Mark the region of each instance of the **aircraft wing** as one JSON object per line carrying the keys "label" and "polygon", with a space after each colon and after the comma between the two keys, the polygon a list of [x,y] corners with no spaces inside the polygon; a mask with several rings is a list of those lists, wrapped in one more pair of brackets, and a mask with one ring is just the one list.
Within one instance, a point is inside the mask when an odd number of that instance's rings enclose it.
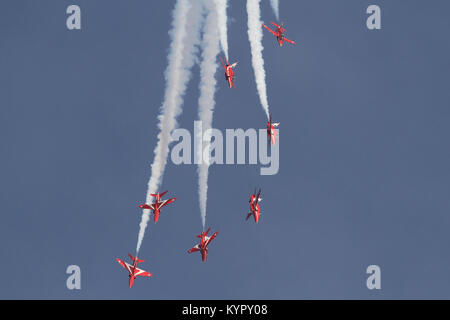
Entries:
{"label": "aircraft wing", "polygon": [[218,232],[215,232],[215,233],[211,235],[211,237],[207,240],[205,245],[207,246],[213,239],[217,236]]}
{"label": "aircraft wing", "polygon": [[166,191],[165,191],[159,195],[161,196],[161,197],[165,195],[168,191],[167,189]]}
{"label": "aircraft wing", "polygon": [[259,202],[261,191],[261,190],[260,188],[255,198],[255,202],[254,206],[256,207],[256,206]]}
{"label": "aircraft wing", "polygon": [[277,36],[277,33],[272,30],[268,27],[266,25],[262,24],[262,26],[272,33],[274,36]]}
{"label": "aircraft wing", "polygon": [[191,253],[196,252],[200,250],[198,245],[195,246],[187,251],[189,253]]}
{"label": "aircraft wing", "polygon": [[271,21],[271,25],[272,24],[278,28],[281,27],[281,26]]}
{"label": "aircraft wing", "polygon": [[152,274],[144,270],[137,268],[135,270],[135,276],[142,276],[151,277],[152,275]]}
{"label": "aircraft wing", "polygon": [[282,40],[288,42],[292,44],[296,44],[297,43],[287,38],[285,38]]}
{"label": "aircraft wing", "polygon": [[140,206],[141,208],[145,209],[149,209],[155,211],[155,208],[153,204],[144,204]]}
{"label": "aircraft wing", "polygon": [[161,207],[162,207],[171,203],[175,201],[176,199],[177,198],[172,198],[170,199],[164,200],[161,205]]}
{"label": "aircraft wing", "polygon": [[118,258],[116,259],[118,263],[122,265],[125,269],[127,269],[128,272],[131,273],[130,265],[127,263]]}

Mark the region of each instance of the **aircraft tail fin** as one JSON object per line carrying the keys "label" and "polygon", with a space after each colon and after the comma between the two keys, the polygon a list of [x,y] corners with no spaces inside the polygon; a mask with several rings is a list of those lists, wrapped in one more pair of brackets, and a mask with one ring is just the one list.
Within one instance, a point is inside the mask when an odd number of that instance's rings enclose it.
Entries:
{"label": "aircraft tail fin", "polygon": [[140,259],[136,257],[134,257],[129,253],[128,255],[133,262],[137,261],[137,263],[141,263],[146,261],[141,259]]}
{"label": "aircraft tail fin", "polygon": [[164,192],[160,194],[161,197],[167,193],[169,191],[168,190],[164,191]]}

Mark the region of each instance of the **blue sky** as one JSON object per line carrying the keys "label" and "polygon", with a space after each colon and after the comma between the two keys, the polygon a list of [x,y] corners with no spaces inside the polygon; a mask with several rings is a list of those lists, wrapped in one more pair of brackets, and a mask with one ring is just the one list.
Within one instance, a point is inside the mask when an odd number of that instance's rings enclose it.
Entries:
{"label": "blue sky", "polygon": [[[207,263],[201,263],[200,255],[186,254],[201,230],[196,166],[167,164],[162,188],[179,199],[164,209],[157,224],[150,223],[141,249],[142,267],[155,275],[149,279],[138,279],[131,290],[127,286],[127,275],[115,260],[135,251],[141,212],[136,206],[144,201],[158,131],[156,118],[163,98],[171,17],[174,1],[21,1],[2,1],[0,5],[0,199],[1,203],[0,246],[1,298],[68,299],[365,299],[450,298],[448,289],[450,260],[448,253],[450,196],[449,105],[450,58],[448,1],[398,1],[280,1],[280,17],[297,46],[278,47],[274,38],[265,30],[263,42],[269,104],[275,120],[280,122],[280,172],[274,176],[259,176],[259,166],[217,165],[210,168],[207,225],[220,233],[211,245]],[[247,16],[244,2],[232,0],[228,10],[228,35],[230,59],[238,62],[236,91],[228,89],[220,69],[213,126],[221,130],[228,128],[264,128],[266,120],[257,96],[247,34]],[[198,107],[199,66],[195,67],[184,102],[179,126],[192,130]],[[262,187],[262,217],[258,225],[244,220],[248,209],[248,197],[255,187]],[[68,31],[65,24],[67,5],[77,3],[82,9],[82,31]],[[366,7],[377,3],[382,9],[382,30],[371,31],[366,28]],[[367,290],[365,269],[373,263],[381,267],[381,291]],[[66,267],[72,264],[81,266],[81,291],[66,289]],[[275,20],[268,0],[261,1],[262,21]]]}

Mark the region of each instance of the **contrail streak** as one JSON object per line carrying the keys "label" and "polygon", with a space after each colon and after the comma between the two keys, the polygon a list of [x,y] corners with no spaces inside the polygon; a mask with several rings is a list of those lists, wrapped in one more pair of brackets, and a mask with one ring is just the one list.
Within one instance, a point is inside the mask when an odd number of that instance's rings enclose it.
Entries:
{"label": "contrail streak", "polygon": [[[229,59],[228,56],[228,51],[227,28],[227,8],[228,0],[214,0],[216,6],[217,14],[217,24],[212,27],[214,29],[218,27],[220,36],[220,43],[223,51],[227,60]],[[212,29],[208,30],[205,30],[208,32],[212,30]]]}
{"label": "contrail streak", "polygon": [[271,5],[274,13],[276,17],[278,23],[279,17],[279,0],[270,0]]}
{"label": "contrail streak", "polygon": [[[204,3],[207,13],[201,47],[202,49],[202,60],[200,66],[200,86],[199,109],[199,119],[202,123],[202,131],[204,132],[212,127],[213,112],[215,105],[215,101],[214,97],[217,82],[215,78],[215,74],[217,70],[217,56],[220,51],[219,41],[221,30],[217,28],[217,23],[221,23],[217,17],[217,12],[216,10],[217,2],[205,0]],[[202,163],[198,165],[199,183],[199,198],[200,208],[203,230],[205,229],[208,182],[209,161],[210,135],[199,152],[207,151],[208,158],[203,157]]]}
{"label": "contrail streak", "polygon": [[[165,94],[158,118],[160,132],[157,137],[158,141],[154,151],[154,159],[151,169],[151,176],[148,183],[148,188],[146,196],[146,203],[151,203],[153,200],[149,193],[156,193],[160,185],[166,164],[169,151],[169,145],[171,141],[171,132],[176,128],[177,124],[176,118],[182,111],[181,107],[187,84],[191,76],[190,70],[196,61],[197,47],[200,41],[200,29],[203,17],[201,9],[201,4],[197,1],[177,0],[173,13],[172,27],[169,33],[172,41],[170,47],[168,57],[168,65],[165,73],[166,85]],[[141,220],[136,250],[136,254],[138,253],[143,239],[146,227],[150,217],[150,210],[144,208]]]}
{"label": "contrail streak", "polygon": [[263,47],[262,44],[262,23],[260,20],[260,0],[247,0],[248,28],[248,34],[251,48],[252,60],[252,64],[254,71],[256,84],[258,93],[262,107],[265,112],[268,119],[269,119],[269,107],[267,99],[267,94],[265,78],[264,61],[262,54]]}

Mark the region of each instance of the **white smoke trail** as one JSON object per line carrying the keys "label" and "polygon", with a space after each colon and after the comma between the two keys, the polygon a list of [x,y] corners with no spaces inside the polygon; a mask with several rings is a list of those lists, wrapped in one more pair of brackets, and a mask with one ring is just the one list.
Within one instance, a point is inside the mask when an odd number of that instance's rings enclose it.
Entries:
{"label": "white smoke trail", "polygon": [[279,17],[279,0],[270,0],[273,11],[276,17],[278,23]]}
{"label": "white smoke trail", "polygon": [[[218,31],[217,24],[221,22],[217,18],[216,2],[205,0],[204,3],[207,13],[201,47],[202,49],[202,60],[200,66],[200,86],[199,109],[199,119],[202,123],[202,131],[204,132],[212,127],[213,114],[215,103],[214,97],[216,84],[215,74],[217,70],[217,56],[220,52],[219,39],[221,38],[220,27]],[[206,215],[206,209],[208,184],[209,159],[203,159],[202,163],[198,165],[199,183],[199,199],[201,216],[203,229],[205,229]],[[209,136],[200,151],[206,150],[209,157],[210,140]],[[200,136],[197,141],[202,141]]]}
{"label": "white smoke trail", "polygon": [[[151,176],[148,183],[146,203],[150,203],[153,200],[149,193],[156,193],[160,185],[162,179],[168,156],[172,130],[176,128],[177,124],[176,118],[182,111],[181,106],[183,102],[183,97],[189,80],[191,76],[190,70],[196,61],[197,47],[200,41],[200,30],[203,18],[201,3],[197,1],[182,0],[178,0],[173,11],[172,29],[169,33],[172,41],[170,47],[168,57],[168,65],[165,72],[166,86],[164,100],[161,107],[161,114],[158,116],[160,132],[157,137],[158,141],[154,151],[154,159],[151,169]],[[144,208],[141,220],[136,251],[138,254],[143,239],[146,227],[150,217],[150,210]]]}
{"label": "white smoke trail", "polygon": [[248,28],[248,34],[251,48],[252,60],[252,64],[254,71],[256,84],[261,104],[265,112],[268,119],[269,119],[269,107],[267,99],[267,94],[265,78],[264,61],[262,54],[263,47],[262,44],[262,23],[260,20],[260,0],[247,0]]}
{"label": "white smoke trail", "polygon": [[[216,0],[213,2],[215,2],[217,13],[217,26],[212,27],[214,28],[214,29],[218,27],[220,36],[220,43],[223,51],[227,60],[229,59],[228,56],[228,51],[227,28],[227,5],[228,0]],[[211,30],[207,30],[208,32]]]}

